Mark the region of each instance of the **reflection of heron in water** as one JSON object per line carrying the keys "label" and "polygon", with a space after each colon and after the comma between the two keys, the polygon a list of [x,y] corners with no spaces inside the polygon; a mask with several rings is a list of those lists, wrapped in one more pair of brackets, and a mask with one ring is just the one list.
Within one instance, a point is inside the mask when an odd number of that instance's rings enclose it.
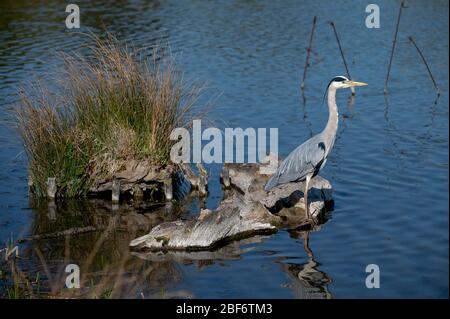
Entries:
{"label": "reflection of heron in water", "polygon": [[327,287],[331,280],[331,278],[324,272],[317,269],[319,263],[315,261],[314,255],[309,245],[309,231],[291,231],[291,236],[297,238],[303,239],[303,245],[309,260],[303,264],[287,263],[282,265],[284,269],[293,280],[293,283],[289,285],[294,291],[296,297],[303,299],[315,299],[319,298],[328,299],[333,298]]}
{"label": "reflection of heron in water", "polygon": [[292,182],[306,181],[304,192],[306,219],[313,222],[309,213],[308,200],[308,189],[310,180],[319,173],[320,169],[325,165],[328,156],[333,146],[336,136],[338,125],[338,112],[336,102],[336,93],[337,89],[368,85],[365,83],[352,81],[343,76],[337,76],[332,79],[327,87],[329,114],[328,122],[324,130],[306,141],[289,154],[287,158],[283,161],[277,170],[264,187],[266,193],[276,186]]}

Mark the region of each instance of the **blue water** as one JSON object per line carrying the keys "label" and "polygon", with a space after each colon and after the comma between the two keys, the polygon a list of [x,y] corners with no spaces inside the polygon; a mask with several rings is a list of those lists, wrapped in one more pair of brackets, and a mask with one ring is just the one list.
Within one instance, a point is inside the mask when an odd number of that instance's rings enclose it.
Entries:
{"label": "blue water", "polygon": [[[368,298],[448,298],[448,221],[449,79],[448,1],[407,1],[408,8],[403,11],[387,97],[382,93],[399,5],[397,1],[380,1],[381,26],[378,30],[365,28],[365,2],[358,1],[235,1],[80,1],[82,33],[89,30],[100,35],[107,31],[138,46],[167,41],[187,77],[208,82],[208,90],[203,102],[220,93],[208,115],[217,127],[278,127],[280,155],[285,156],[313,133],[319,132],[327,121],[327,108],[321,105],[324,89],[333,76],[346,74],[333,32],[327,21],[335,21],[353,79],[369,83],[369,87],[359,88],[353,101],[349,99],[350,91],[338,91],[340,118],[338,138],[322,175],[333,184],[335,205],[329,221],[320,230],[309,233],[309,244],[314,256],[309,256],[303,247],[303,234],[296,234],[283,230],[274,235],[231,245],[234,258],[213,256],[197,261],[194,256],[175,257],[170,255],[163,261],[145,261],[129,254],[127,245],[133,233],[110,236],[95,248],[99,233],[64,239],[38,242],[20,246],[26,256],[23,267],[32,272],[45,273],[44,263],[50,271],[43,276],[55,294],[63,284],[64,265],[69,262],[84,263],[89,257],[89,252],[99,249],[94,258],[92,275],[106,282],[116,282],[113,297],[166,297],[181,297]],[[65,4],[62,0],[31,3],[27,1],[3,1],[0,5],[0,164],[0,242],[22,237],[38,229],[89,223],[98,215],[108,219],[108,214],[97,208],[60,209],[56,221],[46,217],[46,209],[31,209],[27,192],[27,163],[18,136],[11,126],[9,111],[18,100],[16,94],[19,87],[34,77],[48,77],[48,71],[57,72],[60,65],[55,54],[59,51],[72,52],[88,41],[86,36],[65,28]],[[318,15],[318,20],[303,101],[299,90],[313,15]],[[212,174],[207,207],[214,208],[222,197],[219,181],[220,165],[209,165]],[[442,94],[437,100],[432,82],[417,52],[407,39],[411,34],[426,56]],[[380,289],[367,289],[365,268],[368,264],[377,264],[380,269]],[[107,277],[104,273],[117,273],[120,283]],[[192,210],[182,214],[193,215],[198,204],[194,201]]]}

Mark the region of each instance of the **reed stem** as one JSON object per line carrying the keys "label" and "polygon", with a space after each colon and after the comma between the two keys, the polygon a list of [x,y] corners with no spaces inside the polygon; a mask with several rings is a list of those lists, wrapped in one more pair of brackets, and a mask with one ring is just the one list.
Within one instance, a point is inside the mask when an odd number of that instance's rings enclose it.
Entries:
{"label": "reed stem", "polygon": [[406,8],[403,1],[402,1],[400,5],[400,7],[396,25],[392,47],[391,52],[388,68],[388,69],[385,81],[384,90],[384,94],[387,94],[387,87],[389,79],[393,58],[394,53],[397,40],[397,38],[402,10],[404,8]]}
{"label": "reed stem", "polygon": [[304,67],[304,72],[302,81],[301,85],[301,89],[303,92],[307,72],[307,68],[309,64],[311,50],[314,33],[317,19],[316,15],[315,17],[314,15],[312,28],[310,36],[309,43],[307,50],[307,55]]}
{"label": "reed stem", "polygon": [[[348,67],[343,51],[339,37],[334,23],[332,20],[330,23],[331,27],[332,26],[338,45],[341,55],[346,71],[346,74],[349,79],[351,79],[351,76]],[[352,95],[355,95],[355,91],[354,87],[351,87]]]}
{"label": "reed stem", "polygon": [[440,90],[438,87],[431,70],[422,52],[417,45],[412,36],[409,36],[408,38],[411,43],[413,44],[420,56],[427,69],[428,72],[436,91],[437,95],[440,96]]}

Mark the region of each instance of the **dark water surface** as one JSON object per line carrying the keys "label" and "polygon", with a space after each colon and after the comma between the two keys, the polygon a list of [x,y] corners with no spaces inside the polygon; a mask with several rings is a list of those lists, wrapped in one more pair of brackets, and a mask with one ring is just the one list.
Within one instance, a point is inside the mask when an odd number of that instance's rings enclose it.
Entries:
{"label": "dark water surface", "polygon": [[[106,231],[20,245],[23,271],[41,274],[42,285],[57,294],[64,285],[64,266],[69,263],[79,264],[85,277],[80,295],[100,295],[110,288],[113,297],[275,297],[298,298],[308,297],[361,298],[384,297],[448,297],[448,146],[448,74],[448,1],[406,1],[409,7],[403,12],[387,101],[382,93],[399,1],[377,1],[381,11],[381,29],[369,29],[364,26],[366,2],[359,1],[80,1],[82,30],[102,34],[104,29],[139,46],[168,41],[187,77],[208,81],[210,91],[221,93],[209,115],[218,127],[279,127],[279,152],[283,156],[326,124],[327,108],[320,106],[324,89],[330,78],[345,72],[329,21],[335,21],[353,78],[370,84],[358,90],[354,100],[349,100],[349,91],[338,91],[338,103],[341,115],[337,141],[322,175],[333,183],[335,208],[329,221],[309,236],[310,254],[304,249],[304,233],[281,231],[272,236],[255,238],[230,245],[215,252],[139,257],[130,254],[127,245],[137,232],[143,232],[164,220],[192,216],[199,205],[193,197],[171,210],[165,207],[123,207],[113,213],[109,202],[69,202],[57,208],[31,204],[28,199],[26,158],[17,135],[11,128],[8,112],[16,101],[18,87],[35,76],[45,76],[48,70],[59,70],[55,52],[75,50],[88,40],[86,36],[65,28],[65,1],[14,1],[0,3],[0,175],[0,243],[32,234],[94,224],[103,226]],[[302,102],[299,88],[313,15],[319,17],[305,92],[306,104]],[[409,35],[414,36],[428,60],[442,94],[438,101],[426,70],[414,48],[406,41]],[[222,197],[219,181],[219,165],[210,165],[212,176],[206,207],[214,208]],[[365,266],[377,263],[381,272],[381,288],[367,290]]]}

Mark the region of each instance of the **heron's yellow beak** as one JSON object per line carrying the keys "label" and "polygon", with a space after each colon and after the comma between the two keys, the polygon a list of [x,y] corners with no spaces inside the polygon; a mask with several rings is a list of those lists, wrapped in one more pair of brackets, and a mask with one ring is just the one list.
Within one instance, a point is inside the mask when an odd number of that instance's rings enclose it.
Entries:
{"label": "heron's yellow beak", "polygon": [[352,87],[359,86],[365,86],[369,84],[362,82],[358,82],[350,80],[345,83]]}

